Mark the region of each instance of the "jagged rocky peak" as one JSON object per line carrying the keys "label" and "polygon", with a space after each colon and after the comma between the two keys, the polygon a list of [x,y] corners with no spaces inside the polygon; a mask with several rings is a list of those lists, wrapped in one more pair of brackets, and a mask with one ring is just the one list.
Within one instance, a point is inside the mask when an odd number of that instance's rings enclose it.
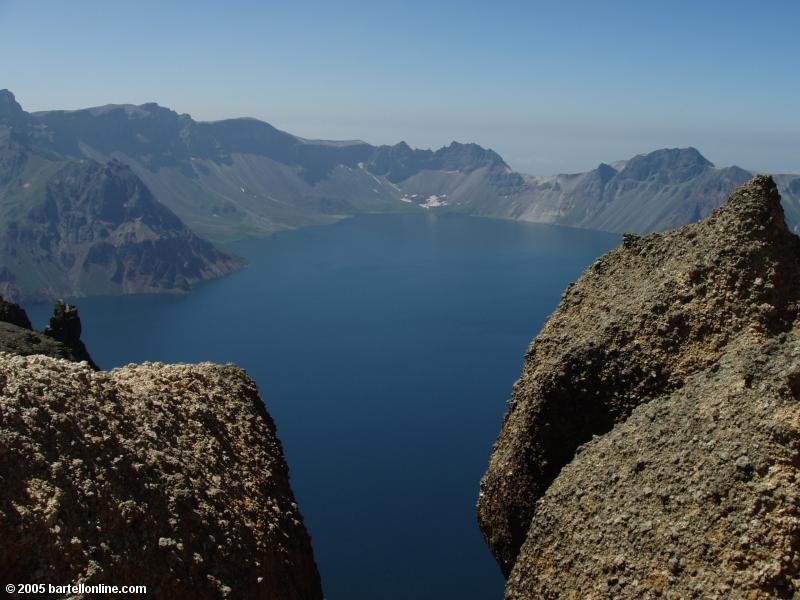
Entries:
{"label": "jagged rocky peak", "polygon": [[17,101],[13,93],[7,89],[2,89],[0,92],[0,117],[12,115],[20,115],[24,112],[21,106]]}
{"label": "jagged rocky peak", "polygon": [[54,306],[54,313],[43,333],[48,336],[62,343],[72,350],[77,360],[86,360],[94,369],[98,368],[90,356],[81,338],[82,326],[77,307],[66,303],[62,300],[58,300]]}
{"label": "jagged rocky peak", "polygon": [[565,293],[559,306],[529,348],[481,488],[477,515],[484,537],[508,578],[507,598],[522,599],[590,594],[619,597],[642,597],[668,591],[678,595],[743,595],[789,597],[800,573],[797,452],[800,448],[797,370],[800,294],[800,240],[787,230],[775,182],[761,174],[737,190],[704,221],[662,234],[625,236],[623,245],[598,260]]}
{"label": "jagged rocky peak", "polygon": [[606,163],[600,163],[596,170],[602,182],[606,183],[616,175],[618,174],[618,171],[612,166]]}
{"label": "jagged rocky peak", "polygon": [[501,166],[508,169],[507,165],[497,153],[490,149],[484,148],[477,144],[473,143],[460,143],[454,140],[451,144],[437,151],[434,155],[442,163],[437,167],[447,169],[451,168],[458,169],[470,170],[485,166]]}
{"label": "jagged rocky peak", "polygon": [[50,325],[42,332],[35,331],[24,309],[17,304],[6,301],[0,296],[0,351],[26,356],[39,354],[79,362],[84,361],[93,369],[98,369],[81,340],[81,332],[82,328],[77,308],[60,301],[55,304],[53,316],[50,320]]}
{"label": "jagged rocky peak", "polygon": [[679,183],[693,178],[703,171],[715,167],[696,148],[683,148],[661,149],[650,153],[636,156],[628,161],[625,166],[620,172],[620,177],[641,181],[655,179],[662,183]]}
{"label": "jagged rocky peak", "polygon": [[82,327],[76,306],[67,304],[62,300],[58,300],[54,306],[54,311],[53,315],[50,319],[49,324],[45,329],[45,334],[64,342],[71,342],[80,341]]}
{"label": "jagged rocky peak", "polygon": [[[4,145],[8,142],[7,132],[11,130],[12,134],[11,139],[15,142],[23,141],[27,138],[28,130],[28,115],[17,101],[13,93],[6,89],[0,90],[0,145]],[[2,169],[0,169],[0,180],[2,177]],[[0,147],[0,152],[4,149]]]}

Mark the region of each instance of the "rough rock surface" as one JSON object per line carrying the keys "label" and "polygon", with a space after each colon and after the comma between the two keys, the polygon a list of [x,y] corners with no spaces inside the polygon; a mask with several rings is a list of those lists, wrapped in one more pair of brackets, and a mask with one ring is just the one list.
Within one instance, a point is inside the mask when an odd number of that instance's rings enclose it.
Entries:
{"label": "rough rock surface", "polygon": [[234,366],[142,364],[99,373],[82,364],[40,356],[25,357],[0,354],[0,540],[0,579],[7,582],[84,582],[88,584],[147,585],[150,594],[160,598],[220,598],[319,599],[323,595],[308,536],[289,485],[288,472],[272,421],[259,398],[255,383]]}
{"label": "rough rock surface", "polygon": [[799,444],[797,314],[800,297],[800,240],[786,229],[776,185],[768,176],[756,176],[705,221],[666,233],[643,237],[628,235],[622,246],[600,259],[566,292],[560,305],[529,349],[482,486],[478,509],[481,531],[508,578],[508,598],[585,597],[790,597],[797,592],[800,567],[798,488]]}

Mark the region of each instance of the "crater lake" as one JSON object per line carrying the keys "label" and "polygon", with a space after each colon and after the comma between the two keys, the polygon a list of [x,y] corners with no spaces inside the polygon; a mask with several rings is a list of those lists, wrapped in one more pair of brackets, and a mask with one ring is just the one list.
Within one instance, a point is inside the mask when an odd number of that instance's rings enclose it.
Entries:
{"label": "crater lake", "polygon": [[[477,529],[475,510],[478,488],[527,348],[569,284],[599,256],[619,243],[621,236],[562,227],[449,215],[361,215],[332,225],[282,232],[269,238],[235,243],[228,247],[247,261],[247,267],[230,276],[199,285],[186,296],[152,295],[76,299],[84,327],[83,339],[96,362],[105,369],[142,361],[236,363],[253,377],[276,424],[290,469],[291,482],[309,531],[328,600],[500,599],[504,581]],[[36,327],[44,327],[51,305],[26,306]]]}

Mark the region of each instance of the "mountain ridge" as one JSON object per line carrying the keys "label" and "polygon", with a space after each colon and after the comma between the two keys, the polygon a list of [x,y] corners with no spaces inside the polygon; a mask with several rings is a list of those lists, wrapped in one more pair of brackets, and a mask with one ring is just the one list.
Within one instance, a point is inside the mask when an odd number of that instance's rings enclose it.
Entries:
{"label": "mountain ridge", "polygon": [[[498,153],[474,143],[453,142],[436,150],[413,148],[405,142],[376,146],[358,140],[338,141],[302,139],[257,119],[247,117],[204,122],[155,103],[107,105],[77,110],[25,112],[10,91],[0,91],[0,228],[9,247],[21,241],[8,239],[9,224],[31,231],[30,208],[48,195],[48,181],[61,170],[75,164],[126,165],[131,175],[115,169],[121,179],[138,178],[151,196],[151,213],[162,213],[161,206],[177,216],[169,235],[164,229],[158,251],[139,225],[129,224],[121,231],[102,233],[118,241],[135,240],[139,248],[118,248],[116,258],[106,260],[106,270],[93,278],[58,255],[43,257],[36,244],[17,249],[17,257],[26,254],[59,267],[60,275],[39,266],[30,269],[6,251],[0,271],[0,293],[15,299],[33,289],[43,298],[89,294],[188,290],[193,282],[228,273],[238,267],[236,261],[201,238],[219,244],[304,226],[326,224],[361,213],[427,211],[545,223],[619,233],[661,231],[701,220],[722,204],[733,189],[753,177],[751,172],[736,166],[717,168],[694,147],[661,149],[597,167],[589,172],[543,176],[524,175],[513,171]],[[788,224],[795,233],[800,229],[800,175],[776,175]],[[102,249],[96,249],[85,272],[101,263]],[[60,283],[51,290],[41,283],[53,280]],[[96,220],[97,216],[85,213],[83,219]],[[36,275],[38,282],[19,281]],[[193,267],[183,268],[188,256]],[[120,283],[119,272],[129,273]]]}
{"label": "mountain ridge", "polygon": [[[656,150],[583,173],[534,176],[514,172],[498,153],[475,144],[454,142],[436,150],[411,148],[406,142],[376,146],[360,141],[312,140],[295,136],[257,119],[245,117],[203,122],[154,103],[138,105],[117,104],[67,111],[40,111],[28,114],[30,133],[44,148],[75,158],[88,157],[103,162],[114,158],[129,165],[161,201],[197,233],[216,242],[263,236],[281,230],[330,222],[362,212],[396,212],[428,210],[557,224],[619,233],[660,231],[704,218],[736,187],[751,177],[752,172],[736,167],[717,168],[693,147]],[[791,227],[797,231],[800,215],[800,176],[776,175]]]}
{"label": "mountain ridge", "polygon": [[157,292],[185,292],[196,282],[230,273],[241,265],[238,260],[198,237],[167,207],[158,202],[130,167],[112,159],[100,163],[91,158],[64,155],[57,134],[34,124],[9,92],[0,93],[0,266],[0,292],[9,299],[31,301],[88,295]]}

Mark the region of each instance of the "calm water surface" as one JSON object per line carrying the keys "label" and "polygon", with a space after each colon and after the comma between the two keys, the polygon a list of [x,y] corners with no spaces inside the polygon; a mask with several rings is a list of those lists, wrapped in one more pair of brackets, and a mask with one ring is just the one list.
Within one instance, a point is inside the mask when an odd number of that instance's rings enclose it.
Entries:
{"label": "calm water surface", "polygon": [[[285,448],[294,489],[309,529],[328,600],[435,599],[483,600],[502,597],[503,580],[479,534],[475,518],[476,493],[513,384],[520,371],[524,351],[558,301],[561,293],[595,258],[618,243],[618,236],[551,226],[453,216],[367,215],[328,226],[283,233],[266,240],[242,242],[230,247],[250,263],[240,273],[198,286],[189,296],[139,296],[79,299],[85,340],[95,360],[105,369],[139,361],[237,363],[256,380]],[[50,306],[29,307],[33,322],[42,327]]]}

